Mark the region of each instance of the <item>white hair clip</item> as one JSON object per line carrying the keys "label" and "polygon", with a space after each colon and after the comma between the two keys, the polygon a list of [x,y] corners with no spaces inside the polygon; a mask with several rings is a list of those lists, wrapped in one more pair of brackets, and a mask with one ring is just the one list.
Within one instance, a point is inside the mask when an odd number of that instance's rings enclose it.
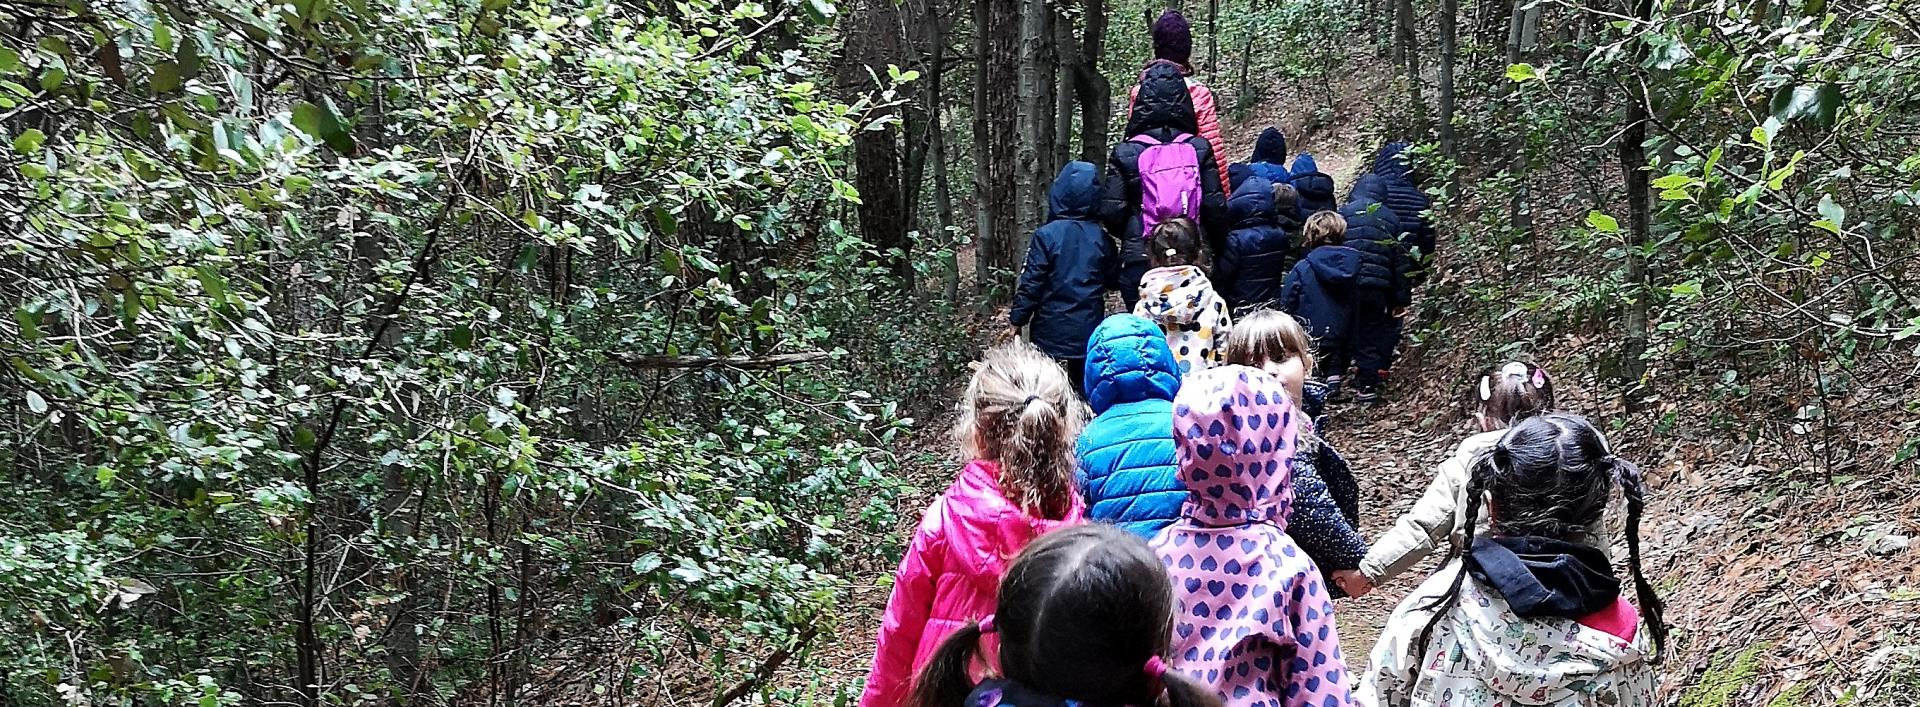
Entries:
{"label": "white hair clip", "polygon": [[1517,361],[1506,363],[1502,368],[1500,372],[1503,377],[1518,377],[1523,378],[1527,376],[1528,368],[1526,364]]}
{"label": "white hair clip", "polygon": [[1491,376],[1483,376],[1479,386],[1479,396],[1483,402],[1490,400],[1491,396]]}
{"label": "white hair clip", "polygon": [[1545,386],[1547,382],[1547,376],[1543,368],[1535,368],[1532,377],[1532,383],[1535,388],[1540,388]]}
{"label": "white hair clip", "polygon": [[1177,253],[1177,249],[1171,248],[1165,249],[1164,255],[1168,257],[1174,257]]}

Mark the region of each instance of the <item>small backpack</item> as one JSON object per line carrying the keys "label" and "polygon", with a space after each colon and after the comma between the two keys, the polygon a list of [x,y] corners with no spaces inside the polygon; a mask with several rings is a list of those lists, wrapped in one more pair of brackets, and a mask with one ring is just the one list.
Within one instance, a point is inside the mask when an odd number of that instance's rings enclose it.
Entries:
{"label": "small backpack", "polygon": [[1202,195],[1197,151],[1189,142],[1191,135],[1183,133],[1164,143],[1148,135],[1135,135],[1128,140],[1147,146],[1137,160],[1141,186],[1141,215],[1143,226],[1143,237],[1159,223],[1182,216],[1198,222]]}

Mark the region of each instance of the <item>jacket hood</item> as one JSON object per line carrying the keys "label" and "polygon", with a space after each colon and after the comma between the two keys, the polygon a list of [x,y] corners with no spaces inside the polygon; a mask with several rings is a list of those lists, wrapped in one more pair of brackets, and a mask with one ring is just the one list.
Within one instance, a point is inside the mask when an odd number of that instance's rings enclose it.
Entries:
{"label": "jacket hood", "polygon": [[1170,62],[1157,61],[1148,65],[1141,77],[1139,91],[1124,132],[1126,136],[1140,135],[1156,129],[1175,134],[1182,133],[1199,135],[1198,120],[1188,87],[1186,78],[1178,66]]}
{"label": "jacket hood", "polygon": [[1411,170],[1404,154],[1409,146],[1407,142],[1392,142],[1383,146],[1375,156],[1372,167],[1372,172],[1383,176],[1395,178],[1411,182]]}
{"label": "jacket hood", "polygon": [[1297,440],[1297,413],[1279,378],[1246,366],[1230,365],[1210,368],[1194,374],[1185,381],[1174,402],[1174,428],[1180,477],[1191,493],[1183,514],[1200,525],[1229,526],[1268,523],[1284,532],[1293,497],[1292,466]]}
{"label": "jacket hood", "polygon": [[1147,309],[1150,318],[1162,325],[1178,326],[1197,323],[1213,292],[1212,285],[1203,271],[1195,265],[1154,268],[1143,275],[1140,286],[1141,302]]}
{"label": "jacket hood", "polygon": [[1360,177],[1355,183],[1350,193],[1349,201],[1359,203],[1363,205],[1384,202],[1388,191],[1386,184],[1379,174],[1368,174]]}
{"label": "jacket hood", "polygon": [[1093,164],[1083,161],[1072,161],[1064,165],[1051,187],[1049,194],[1050,216],[1055,219],[1070,219],[1087,218],[1093,215],[1101,194],[1098,179],[1098,170]]}
{"label": "jacket hood", "polygon": [[1318,172],[1317,163],[1314,158],[1310,153],[1302,152],[1293,162],[1291,170],[1294,175],[1303,175]]}
{"label": "jacket hood", "polygon": [[1241,228],[1274,224],[1275,203],[1272,192],[1274,183],[1259,175],[1250,175],[1232,193],[1228,201],[1229,222],[1235,224],[1235,228]]}
{"label": "jacket hood", "polygon": [[1116,405],[1155,399],[1172,401],[1180,386],[1180,367],[1159,326],[1148,319],[1130,314],[1117,314],[1106,319],[1095,329],[1089,341],[1085,366],[1085,386],[1090,406],[1097,416]]}
{"label": "jacket hood", "polygon": [[1575,619],[1595,613],[1612,605],[1619,597],[1621,583],[1612,573],[1606,554],[1590,546],[1541,537],[1523,536],[1492,537],[1477,536],[1474,540],[1467,565],[1472,576],[1497,590],[1519,616],[1530,618],[1546,616]]}
{"label": "jacket hood", "polygon": [[1303,260],[1321,281],[1331,284],[1351,284],[1358,276],[1363,257],[1359,251],[1345,246],[1330,245],[1316,248],[1309,252]]}
{"label": "jacket hood", "polygon": [[[1468,627],[1472,638],[1454,643],[1460,648],[1446,654],[1470,662],[1478,676],[1477,683],[1514,704],[1586,704],[1594,683],[1619,685],[1623,688],[1638,675],[1650,674],[1643,632],[1631,643],[1568,619],[1522,619],[1499,594],[1486,585],[1476,581],[1464,583],[1458,608],[1467,618],[1452,625]],[[1440,572],[1434,576],[1452,579],[1452,573]]]}
{"label": "jacket hood", "polygon": [[1268,127],[1259,135],[1254,146],[1250,161],[1277,164],[1285,164],[1287,156],[1287,143],[1283,133],[1275,127]]}

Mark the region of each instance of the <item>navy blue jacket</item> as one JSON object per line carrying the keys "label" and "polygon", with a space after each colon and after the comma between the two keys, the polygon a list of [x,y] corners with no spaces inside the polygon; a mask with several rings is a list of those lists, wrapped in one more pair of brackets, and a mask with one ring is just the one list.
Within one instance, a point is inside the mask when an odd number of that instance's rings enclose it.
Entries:
{"label": "navy blue jacket", "polygon": [[[1202,202],[1199,210],[1202,230],[1210,246],[1217,250],[1227,231],[1225,197],[1217,161],[1225,157],[1214,154],[1211,143],[1199,135],[1198,125],[1184,76],[1178,67],[1168,62],[1155,62],[1143,75],[1133,109],[1123,134],[1127,137],[1146,135],[1165,142],[1184,132],[1198,157]],[[1124,138],[1111,149],[1107,170],[1102,213],[1110,232],[1119,237],[1121,263],[1144,262],[1147,258],[1141,217],[1141,183],[1138,161],[1147,146]]]}
{"label": "navy blue jacket", "polygon": [[1298,218],[1303,222],[1313,213],[1324,210],[1333,210],[1337,208],[1334,180],[1329,176],[1319,171],[1313,157],[1307,153],[1302,153],[1294,161],[1292,167],[1292,184],[1299,196],[1297,204]]}
{"label": "navy blue jacket", "polygon": [[1362,261],[1354,289],[1356,300],[1392,307],[1405,306],[1411,302],[1411,289],[1407,279],[1412,263],[1402,242],[1398,236],[1401,228],[1391,209],[1380,200],[1381,187],[1377,175],[1367,175],[1357,182],[1351,200],[1339,211],[1348,223],[1344,244],[1360,252]]}
{"label": "navy blue jacket", "polygon": [[1402,238],[1410,250],[1417,249],[1421,260],[1432,255],[1434,246],[1434,232],[1424,212],[1431,208],[1431,199],[1417,186],[1405,152],[1407,143],[1395,142],[1384,146],[1376,156],[1373,166],[1373,173],[1381,177],[1385,186],[1384,201],[1395,213],[1404,231]]}
{"label": "navy blue jacket", "polygon": [[1284,221],[1276,214],[1271,182],[1255,174],[1246,179],[1228,200],[1228,216],[1234,225],[1217,257],[1210,279],[1231,310],[1237,313],[1248,309],[1270,307],[1278,301],[1293,249],[1291,227],[1296,225],[1289,214]]}
{"label": "navy blue jacket", "polygon": [[1088,338],[1105,313],[1105,291],[1112,288],[1118,264],[1115,248],[1094,215],[1101,197],[1096,166],[1080,160],[1065,164],[1049,192],[1051,221],[1033,232],[1025,265],[1018,282],[1008,320],[1016,327],[1032,324],[1030,333],[1033,345],[1055,358],[1084,357]]}
{"label": "navy blue jacket", "polygon": [[1295,265],[1284,280],[1280,305],[1281,309],[1301,320],[1310,336],[1317,341],[1338,341],[1345,337],[1350,322],[1352,293],[1362,265],[1363,256],[1360,251],[1345,246],[1325,245],[1314,249]]}
{"label": "navy blue jacket", "polygon": [[1344,459],[1324,441],[1314,444],[1302,438],[1293,466],[1295,499],[1288,521],[1288,533],[1314,561],[1324,575],[1330,576],[1333,571],[1357,569],[1368,548],[1367,542],[1355,528],[1358,512],[1358,488]]}
{"label": "navy blue jacket", "polygon": [[1287,145],[1284,135],[1276,127],[1268,127],[1258,137],[1248,162],[1229,165],[1229,189],[1237,192],[1247,176],[1260,176],[1272,183],[1290,183],[1293,176],[1287,165]]}
{"label": "navy blue jacket", "polygon": [[1088,401],[1096,416],[1084,429],[1076,445],[1079,483],[1091,517],[1149,538],[1178,518],[1189,491],[1178,476],[1171,404],[1181,382],[1180,368],[1159,325],[1148,319],[1129,314],[1116,314],[1099,324],[1086,350],[1085,385]]}

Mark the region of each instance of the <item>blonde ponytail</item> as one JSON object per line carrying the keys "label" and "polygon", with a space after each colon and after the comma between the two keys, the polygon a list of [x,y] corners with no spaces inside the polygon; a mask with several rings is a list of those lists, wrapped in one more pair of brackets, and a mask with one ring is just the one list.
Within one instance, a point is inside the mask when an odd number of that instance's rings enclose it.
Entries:
{"label": "blonde ponytail", "polygon": [[989,350],[975,373],[961,402],[954,432],[957,442],[970,457],[999,463],[1001,489],[1014,504],[1030,515],[1052,519],[1063,518],[1072,504],[1073,444],[1084,422],[1084,413],[1065,372],[1052,360],[1027,343],[1014,342]]}

